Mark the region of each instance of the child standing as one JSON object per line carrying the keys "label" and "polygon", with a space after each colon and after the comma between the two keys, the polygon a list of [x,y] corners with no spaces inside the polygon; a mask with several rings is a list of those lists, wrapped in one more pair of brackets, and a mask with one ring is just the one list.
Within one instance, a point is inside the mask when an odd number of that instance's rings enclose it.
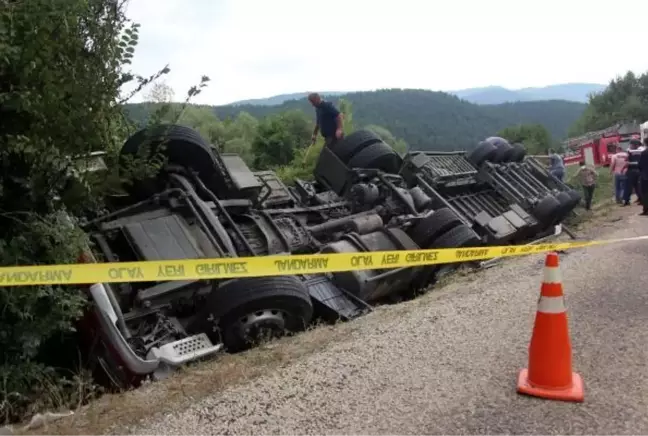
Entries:
{"label": "child standing", "polygon": [[579,162],[580,167],[576,173],[572,178],[578,178],[583,190],[584,194],[585,210],[591,210],[591,206],[593,195],[596,185],[597,177],[598,175],[595,169],[590,166],[586,165],[584,161]]}

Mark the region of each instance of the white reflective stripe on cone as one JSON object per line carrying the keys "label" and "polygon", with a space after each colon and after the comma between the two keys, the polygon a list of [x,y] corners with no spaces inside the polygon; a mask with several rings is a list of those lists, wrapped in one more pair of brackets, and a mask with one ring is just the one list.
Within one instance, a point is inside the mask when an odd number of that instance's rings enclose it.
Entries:
{"label": "white reflective stripe on cone", "polygon": [[564,303],[563,297],[544,297],[544,296],[539,299],[537,311],[539,312],[551,314],[559,314],[567,311]]}
{"label": "white reflective stripe on cone", "polygon": [[562,277],[561,272],[559,267],[545,267],[543,275],[543,283],[562,283]]}

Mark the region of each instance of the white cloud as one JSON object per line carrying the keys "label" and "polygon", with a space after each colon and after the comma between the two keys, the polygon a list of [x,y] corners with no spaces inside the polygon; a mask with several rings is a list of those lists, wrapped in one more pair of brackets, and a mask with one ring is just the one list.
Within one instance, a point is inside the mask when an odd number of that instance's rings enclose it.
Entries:
{"label": "white cloud", "polygon": [[134,68],[139,74],[149,74],[169,62],[172,71],[166,82],[174,88],[178,98],[204,74],[212,79],[210,86],[197,98],[200,103],[222,104],[241,99],[263,97],[282,93],[315,90],[354,90],[390,87],[409,87],[445,90],[494,85],[512,88],[570,82],[606,82],[630,69],[641,73],[648,68],[640,43],[645,38],[641,20],[627,21],[641,15],[643,3],[637,0],[618,0],[613,3],[578,0],[546,0],[539,2],[504,0],[399,0],[395,1],[343,0],[131,0],[129,15],[141,24],[140,37]]}

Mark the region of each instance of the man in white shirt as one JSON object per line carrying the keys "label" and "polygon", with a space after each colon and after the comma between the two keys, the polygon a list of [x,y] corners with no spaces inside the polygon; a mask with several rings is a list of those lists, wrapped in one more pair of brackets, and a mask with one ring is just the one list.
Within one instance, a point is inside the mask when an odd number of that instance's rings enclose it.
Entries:
{"label": "man in white shirt", "polygon": [[620,146],[616,146],[616,153],[612,156],[610,164],[610,172],[613,177],[614,183],[614,193],[616,202],[620,205],[623,201],[623,194],[626,182],[626,167],[628,159],[628,153],[624,151]]}

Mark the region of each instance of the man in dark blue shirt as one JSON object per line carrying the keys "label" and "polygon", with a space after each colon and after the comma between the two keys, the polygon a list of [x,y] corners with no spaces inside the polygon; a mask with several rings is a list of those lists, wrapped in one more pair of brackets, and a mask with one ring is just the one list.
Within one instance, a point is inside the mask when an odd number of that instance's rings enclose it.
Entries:
{"label": "man in dark blue shirt", "polygon": [[642,199],[642,195],[640,187],[640,180],[639,161],[642,150],[638,149],[642,145],[639,140],[631,139],[628,151],[628,158],[626,176],[626,184],[624,190],[624,206],[629,206],[631,197],[633,191],[634,189],[640,203]]}
{"label": "man in dark blue shirt", "polygon": [[640,176],[640,187],[642,202],[643,209],[641,215],[648,216],[648,138],[645,138],[643,142],[644,142],[644,148],[640,155],[638,163],[638,168]]}
{"label": "man in dark blue shirt", "polygon": [[331,103],[323,100],[319,94],[315,93],[310,93],[308,99],[315,108],[316,112],[316,123],[312,137],[312,144],[316,141],[318,131],[324,137],[326,146],[330,146],[343,137],[343,121],[341,112]]}

